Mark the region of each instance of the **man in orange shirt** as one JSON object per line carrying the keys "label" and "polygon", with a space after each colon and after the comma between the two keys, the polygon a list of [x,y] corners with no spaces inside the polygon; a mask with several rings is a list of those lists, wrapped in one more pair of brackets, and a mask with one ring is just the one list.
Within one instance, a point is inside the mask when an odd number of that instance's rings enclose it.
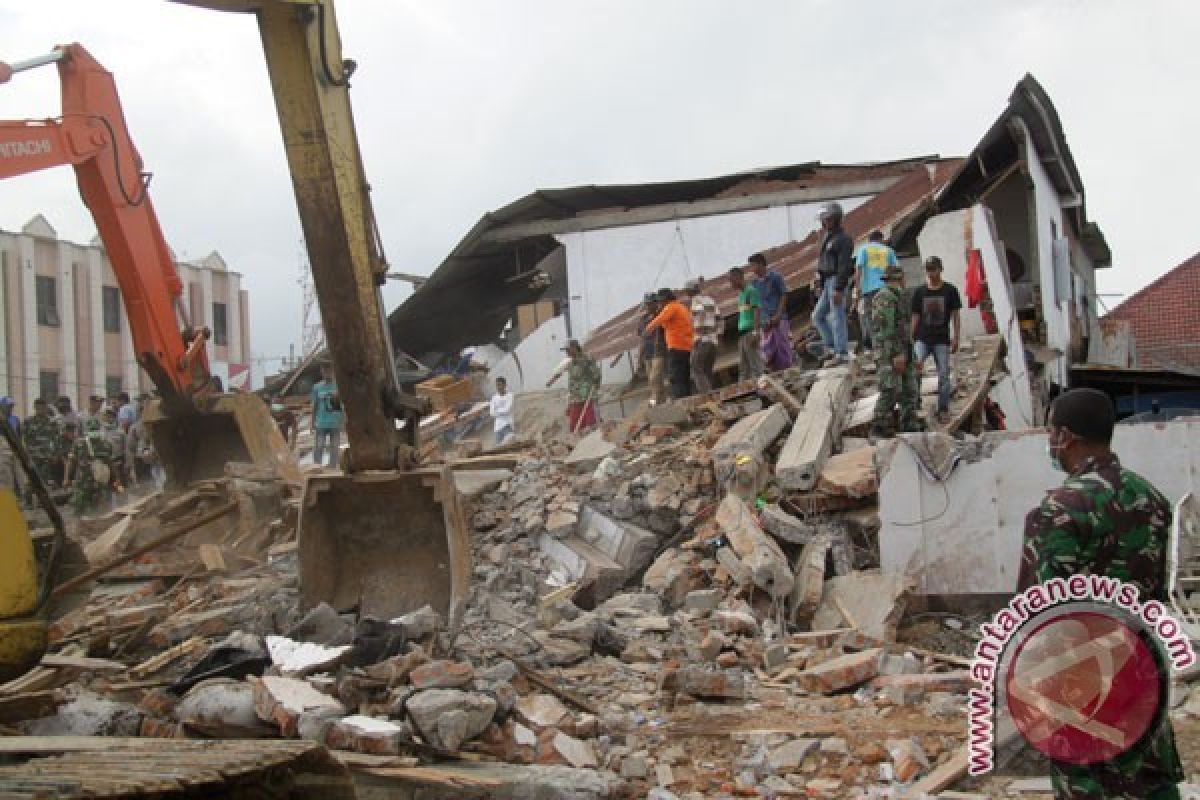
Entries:
{"label": "man in orange shirt", "polygon": [[663,287],[658,294],[662,307],[658,314],[646,325],[645,333],[660,327],[664,330],[667,348],[667,375],[672,397],[681,398],[690,395],[690,359],[693,340],[693,328],[690,310],[677,300],[672,290]]}

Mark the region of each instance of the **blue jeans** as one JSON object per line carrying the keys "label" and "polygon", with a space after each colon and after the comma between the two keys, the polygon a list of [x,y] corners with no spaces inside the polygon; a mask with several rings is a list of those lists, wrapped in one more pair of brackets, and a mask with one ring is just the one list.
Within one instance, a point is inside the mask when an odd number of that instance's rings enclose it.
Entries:
{"label": "blue jeans", "polygon": [[846,356],[848,352],[847,341],[848,337],[846,307],[846,292],[843,291],[842,303],[834,303],[833,296],[836,281],[832,278],[824,281],[822,292],[813,313],[813,322],[827,351],[831,351],[837,356]]}
{"label": "blue jeans", "polygon": [[950,379],[950,346],[946,344],[935,344],[931,345],[918,340],[914,345],[915,358],[918,369],[922,367],[930,354],[934,356],[938,379],[938,411],[948,411],[951,390]]}

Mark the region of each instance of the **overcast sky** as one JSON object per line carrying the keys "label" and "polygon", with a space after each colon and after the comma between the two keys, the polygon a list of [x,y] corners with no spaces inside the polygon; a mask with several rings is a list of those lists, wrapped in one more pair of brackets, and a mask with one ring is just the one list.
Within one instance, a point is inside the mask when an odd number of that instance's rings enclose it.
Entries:
{"label": "overcast sky", "polygon": [[[838,163],[968,153],[1007,103],[1009,92],[1026,71],[1035,74],[1057,106],[1085,185],[1088,215],[1106,231],[1115,266],[1101,275],[1101,293],[1134,291],[1200,249],[1200,229],[1195,225],[1196,161],[1192,148],[1200,128],[1200,3],[1109,0],[970,2],[794,0],[575,0],[339,0],[344,53],[358,62],[351,98],[388,258],[396,270],[428,274],[481,215],[537,188],[698,178],[757,167],[817,160]],[[76,40],[115,73],[133,136],[154,179],[150,190],[169,241],[184,260],[219,251],[248,288],[256,382],[300,339],[302,239],[254,19],[155,0],[39,0],[0,3],[0,60],[19,60]],[[0,185],[0,228],[13,230],[41,211],[64,238],[87,242],[96,232],[66,169]],[[21,74],[0,90],[0,118],[45,117],[59,113],[57,76],[52,68]],[[409,293],[405,284],[387,289],[389,309]]]}

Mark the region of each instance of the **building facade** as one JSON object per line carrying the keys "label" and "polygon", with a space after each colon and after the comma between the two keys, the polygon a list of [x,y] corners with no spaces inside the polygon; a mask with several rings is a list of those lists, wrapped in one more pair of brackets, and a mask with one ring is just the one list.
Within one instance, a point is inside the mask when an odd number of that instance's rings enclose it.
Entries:
{"label": "building facade", "polygon": [[[124,390],[134,395],[154,387],[137,362],[126,313],[117,280],[102,244],[97,240],[85,245],[63,240],[43,215],[36,215],[18,232],[0,231],[0,394],[14,397],[19,414],[29,413],[35,397],[69,396],[76,408],[83,407],[89,395],[112,396]],[[178,262],[176,266],[184,286],[184,302],[194,325],[209,327],[214,332],[208,347],[212,370],[227,385],[250,389],[248,299],[239,273],[230,271],[221,256],[215,252],[196,262]]]}

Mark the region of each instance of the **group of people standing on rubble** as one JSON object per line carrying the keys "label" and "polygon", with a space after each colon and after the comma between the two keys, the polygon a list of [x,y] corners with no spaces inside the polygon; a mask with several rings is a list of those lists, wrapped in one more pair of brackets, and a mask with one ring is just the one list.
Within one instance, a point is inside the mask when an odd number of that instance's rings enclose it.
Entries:
{"label": "group of people standing on rubble", "polygon": [[[48,488],[70,490],[73,509],[80,515],[107,502],[113,493],[138,484],[161,485],[162,473],[143,419],[147,396],[141,395],[134,402],[128,393],[122,392],[108,400],[98,395],[89,396],[87,411],[75,411],[68,396],[58,396],[53,405],[42,396],[34,400],[32,413],[21,419],[13,412],[14,402],[11,397],[0,397],[0,415],[20,440],[39,476]],[[34,504],[32,484],[27,481],[21,492],[28,506]],[[4,470],[5,480],[17,481],[15,469]],[[5,443],[0,442],[0,451],[11,458]]]}
{"label": "group of people standing on rubble", "polygon": [[[872,232],[867,243],[855,250],[853,241],[843,228],[843,210],[838,203],[829,203],[818,213],[822,231],[813,293],[816,299],[811,322],[817,338],[804,348],[827,368],[845,364],[851,359],[847,311],[859,307],[861,353],[874,356],[880,389],[871,435],[882,438],[900,431],[920,431],[918,374],[931,355],[936,365],[938,380],[936,420],[943,424],[949,420],[951,389],[950,356],[959,350],[961,297],[957,288],[943,279],[941,259],[932,256],[924,261],[925,283],[908,294],[905,290],[905,273],[880,230]],[[716,300],[704,292],[704,280],[689,280],[681,291],[665,288],[644,295],[638,329],[641,339],[638,370],[646,371],[651,405],[710,391],[715,387],[714,369],[723,323]],[[732,268],[726,277],[737,298],[738,377],[741,382],[793,366],[796,355],[788,313],[786,280],[762,252],[751,255],[746,265]],[[596,397],[601,381],[601,368],[574,339],[564,349],[568,355],[546,384],[550,386],[564,374],[568,374],[568,419],[572,432],[587,431],[596,424]],[[503,407],[505,390],[499,391]]]}

